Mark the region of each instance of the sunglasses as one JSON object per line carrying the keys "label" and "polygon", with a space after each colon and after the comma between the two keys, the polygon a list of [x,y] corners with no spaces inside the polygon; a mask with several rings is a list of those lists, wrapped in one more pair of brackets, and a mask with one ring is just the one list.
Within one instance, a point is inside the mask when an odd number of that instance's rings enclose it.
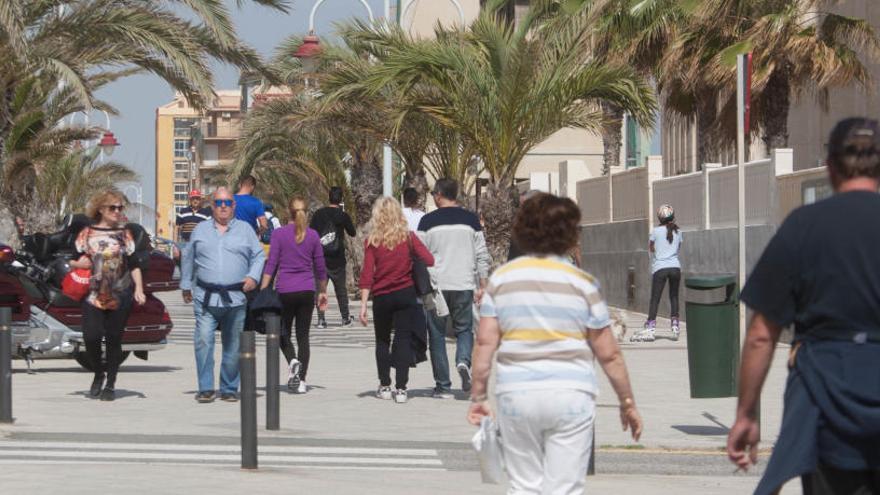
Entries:
{"label": "sunglasses", "polygon": [[233,203],[233,200],[229,199],[224,199],[226,200],[214,200],[214,206],[218,208],[223,207],[232,207]]}
{"label": "sunglasses", "polygon": [[122,212],[126,206],[122,205],[107,205],[105,206],[109,211],[114,212]]}

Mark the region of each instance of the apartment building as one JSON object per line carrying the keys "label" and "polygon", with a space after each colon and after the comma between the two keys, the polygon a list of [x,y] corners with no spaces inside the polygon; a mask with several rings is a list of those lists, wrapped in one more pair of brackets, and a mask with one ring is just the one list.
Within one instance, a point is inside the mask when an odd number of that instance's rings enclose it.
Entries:
{"label": "apartment building", "polygon": [[174,100],[158,108],[156,112],[156,188],[157,236],[174,238],[174,221],[177,211],[187,205],[188,194],[191,189],[200,189],[206,194],[214,190],[218,182],[222,182],[225,176],[224,168],[232,164],[235,143],[240,134],[242,115],[240,90],[219,90],[209,110],[201,112],[192,107],[181,94],[176,95]]}

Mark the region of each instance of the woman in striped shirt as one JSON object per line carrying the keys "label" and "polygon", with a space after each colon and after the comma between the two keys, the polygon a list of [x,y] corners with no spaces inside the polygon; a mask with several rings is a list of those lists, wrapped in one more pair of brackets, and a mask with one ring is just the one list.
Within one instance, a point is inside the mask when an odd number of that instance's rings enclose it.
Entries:
{"label": "woman in striped shirt", "polygon": [[500,267],[491,277],[480,308],[481,318],[473,360],[473,382],[468,420],[476,425],[491,411],[486,396],[493,355],[497,355],[497,372],[495,390],[503,456],[509,477],[511,494],[582,494],[590,455],[597,384],[592,358],[597,358],[619,398],[621,422],[637,442],[643,424],[635,405],[624,360],[610,329],[609,313],[595,279],[571,264],[566,255],[577,244],[581,211],[570,199],[540,193],[528,199],[521,207],[516,217],[513,234],[518,246],[527,254]]}

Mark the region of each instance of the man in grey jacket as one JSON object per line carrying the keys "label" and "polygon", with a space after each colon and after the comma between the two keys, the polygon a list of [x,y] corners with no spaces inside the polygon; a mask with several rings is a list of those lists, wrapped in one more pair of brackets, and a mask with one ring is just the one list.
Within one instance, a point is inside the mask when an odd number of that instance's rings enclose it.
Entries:
{"label": "man in grey jacket", "polygon": [[470,391],[471,377],[471,356],[474,339],[473,327],[474,321],[472,306],[474,302],[479,303],[486,285],[490,266],[490,259],[479,219],[475,214],[463,208],[457,203],[458,185],[456,181],[444,178],[436,181],[432,194],[438,209],[425,215],[420,221],[418,229],[421,238],[435,258],[434,268],[440,290],[449,309],[449,316],[439,316],[432,309],[428,316],[430,353],[434,378],[436,383],[433,396],[437,398],[452,398],[448,358],[445,343],[447,319],[451,318],[456,337],[455,366],[461,378],[463,391]]}

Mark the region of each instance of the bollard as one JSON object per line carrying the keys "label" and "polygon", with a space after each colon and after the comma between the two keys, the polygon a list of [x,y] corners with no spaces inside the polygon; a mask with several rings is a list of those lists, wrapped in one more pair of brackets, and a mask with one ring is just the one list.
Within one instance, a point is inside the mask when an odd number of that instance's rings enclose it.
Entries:
{"label": "bollard", "polygon": [[12,406],[12,367],[11,360],[12,354],[11,307],[0,308],[0,423],[13,423]]}
{"label": "bollard", "polygon": [[279,370],[279,359],[280,315],[272,313],[266,313],[264,317],[266,325],[266,430],[280,430],[280,425]]}
{"label": "bollard", "polygon": [[254,331],[244,331],[241,335],[240,355],[241,397],[241,469],[257,469],[258,465],[257,456],[257,434],[256,389],[255,335]]}

